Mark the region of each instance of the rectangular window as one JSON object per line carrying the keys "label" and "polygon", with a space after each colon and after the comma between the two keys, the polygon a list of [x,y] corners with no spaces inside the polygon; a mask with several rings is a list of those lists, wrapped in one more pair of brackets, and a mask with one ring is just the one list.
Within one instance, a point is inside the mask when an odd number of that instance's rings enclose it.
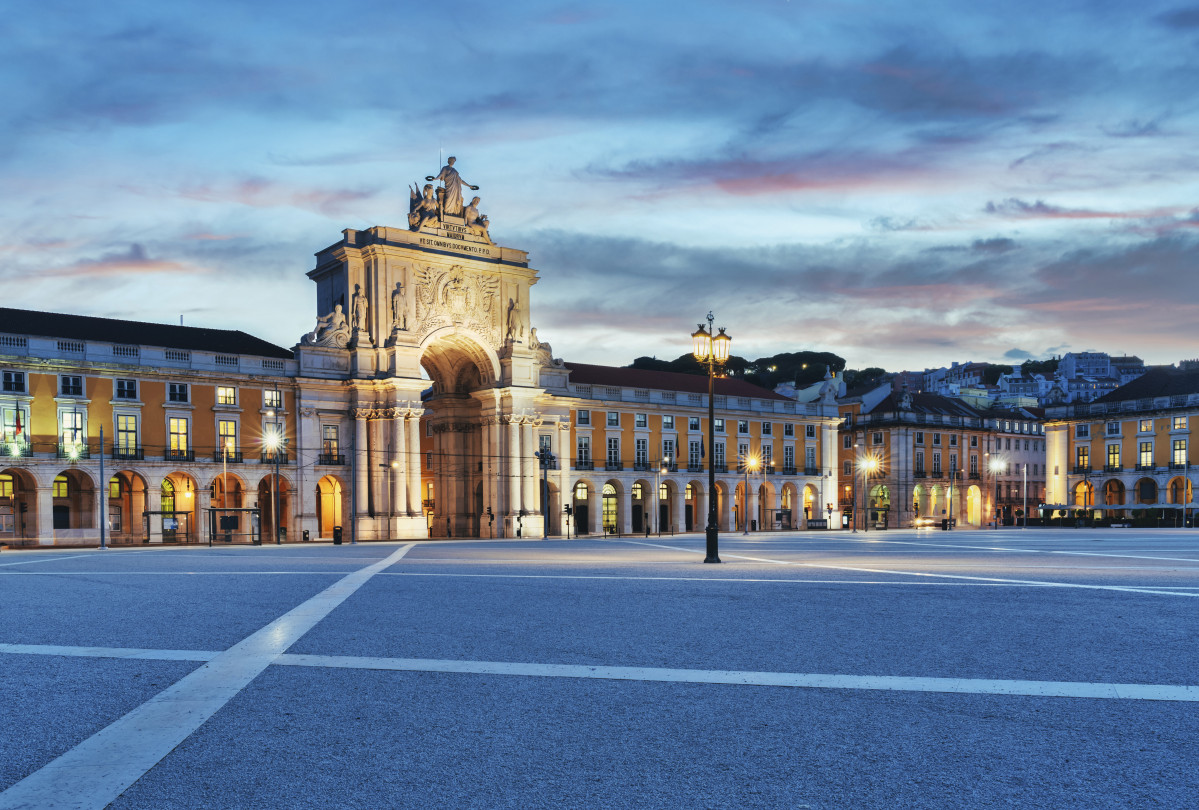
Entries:
{"label": "rectangular window", "polygon": [[932,442],[933,446],[941,446],[941,433],[934,433],[932,437]]}
{"label": "rectangular window", "polygon": [[971,454],[969,457],[970,460],[969,465],[969,472],[972,477],[976,477],[979,475],[978,454]]}
{"label": "rectangular window", "polygon": [[[805,463],[806,471],[814,471],[817,469],[816,458],[816,447],[805,447]],[[810,472],[806,472],[806,474],[813,474]]]}
{"label": "rectangular window", "polygon": [[109,498],[119,498],[121,495],[121,482],[120,478],[114,476],[114,477],[110,479],[109,486]]}
{"label": "rectangular window", "polygon": [[768,436],[772,435],[772,422],[762,422],[762,431],[761,435]]}
{"label": "rectangular window", "polygon": [[852,435],[847,433],[843,435],[843,449],[851,449],[853,445]]}
{"label": "rectangular window", "polygon": [[1118,444],[1109,444],[1107,447],[1107,466],[1110,468],[1119,468],[1121,465],[1120,456],[1121,458],[1121,446]]}
{"label": "rectangular window", "polygon": [[1084,439],[1090,437],[1089,425],[1081,424],[1076,426],[1076,438]]}
{"label": "rectangular window", "polygon": [[1011,440],[1012,439],[1009,438],[1005,439],[1005,449],[1007,450],[1011,450]]}
{"label": "rectangular window", "polygon": [[1138,450],[1138,466],[1145,469],[1151,469],[1153,466],[1153,442],[1140,442]]}
{"label": "rectangular window", "polygon": [[932,472],[939,475],[942,471],[941,460],[941,452],[933,452],[933,467]]}
{"label": "rectangular window", "polygon": [[1143,419],[1139,421],[1138,430],[1142,433],[1153,433],[1153,419]]}
{"label": "rectangular window", "polygon": [[738,464],[744,466],[748,464],[749,456],[749,443],[739,443],[737,453]]}
{"label": "rectangular window", "polygon": [[188,449],[188,420],[184,418],[170,418],[169,421],[170,450],[174,453],[185,453]]}
{"label": "rectangular window", "polygon": [[958,458],[957,454],[950,454],[949,459],[949,468],[951,472],[958,470]]}
{"label": "rectangular window", "polygon": [[805,424],[805,438],[816,438],[816,426],[812,424]]}
{"label": "rectangular window", "polygon": [[137,415],[116,415],[116,436],[115,449],[117,453],[126,456],[132,456],[136,451],[138,446],[137,437]]}
{"label": "rectangular window", "polygon": [[883,432],[872,432],[872,445],[883,445]]}
{"label": "rectangular window", "polygon": [[765,444],[761,446],[761,465],[760,469],[766,469],[773,465],[773,452],[771,444]]}
{"label": "rectangular window", "polygon": [[958,434],[951,434],[949,437],[949,446],[954,447],[958,446]]}
{"label": "rectangular window", "polygon": [[338,425],[333,425],[327,424],[322,426],[322,453],[329,456],[335,456],[340,454],[339,431]]}
{"label": "rectangular window", "polygon": [[787,469],[795,469],[795,455],[793,446],[786,446],[784,449],[784,467]]}
{"label": "rectangular window", "polygon": [[0,385],[0,390],[7,393],[25,393],[25,376],[24,372],[4,371],[2,375],[2,385]]}
{"label": "rectangular window", "polygon": [[646,413],[637,413],[635,416],[635,428],[648,428],[648,418]]}
{"label": "rectangular window", "polygon": [[272,389],[264,391],[264,408],[278,409],[283,407],[282,400],[282,392],[276,389]]}
{"label": "rectangular window", "polygon": [[1106,435],[1120,435],[1121,431],[1121,422],[1108,422],[1106,425]]}
{"label": "rectangular window", "polygon": [[60,391],[62,396],[83,396],[83,377],[76,375],[64,375],[60,377]]}
{"label": "rectangular window", "polygon": [[677,464],[677,459],[674,439],[664,439],[662,445],[662,459],[665,465],[669,466]]}
{"label": "rectangular window", "polygon": [[1081,468],[1089,467],[1089,447],[1085,446],[1076,447],[1076,465]]}
{"label": "rectangular window", "polygon": [[672,415],[662,415],[662,430],[671,430],[675,429],[675,417]]}
{"label": "rectangular window", "polygon": [[715,418],[713,421],[713,431],[716,433],[725,433],[725,420],[722,418]]}
{"label": "rectangular window", "polygon": [[843,461],[843,475],[848,478],[848,477],[852,476],[852,463],[849,461]]}
{"label": "rectangular window", "polygon": [[580,426],[590,426],[591,422],[590,411],[586,409],[581,409],[576,412],[576,424]]}
{"label": "rectangular window", "polygon": [[229,386],[217,386],[217,405],[236,405],[236,388]]}
{"label": "rectangular window", "polygon": [[232,455],[237,452],[237,422],[232,420],[220,420],[218,423],[218,433],[219,439],[218,450],[223,454]]}
{"label": "rectangular window", "polygon": [[738,420],[737,425],[737,430],[739,435],[749,435],[749,424],[748,420]]}
{"label": "rectangular window", "polygon": [[65,498],[69,497],[69,481],[65,475],[60,475],[54,479],[52,487],[52,497],[57,498]]}
{"label": "rectangular window", "polygon": [[606,417],[606,427],[620,427],[620,413],[618,412],[608,411]]}
{"label": "rectangular window", "polygon": [[724,467],[726,463],[725,442],[715,442],[713,449],[713,464],[718,467]]}
{"label": "rectangular window", "polygon": [[78,444],[86,440],[83,424],[83,414],[77,411],[60,413],[61,432],[61,444],[68,445]]}
{"label": "rectangular window", "polygon": [[971,435],[970,440],[970,447],[974,448],[978,448],[978,435]]}
{"label": "rectangular window", "polygon": [[692,431],[700,431],[700,417],[688,417],[688,429]]}
{"label": "rectangular window", "polygon": [[552,453],[552,436],[549,434],[539,434],[538,438],[539,446],[540,458],[545,459],[549,457]]}
{"label": "rectangular window", "polygon": [[921,431],[916,431],[914,435],[914,444],[924,444],[924,433]]}
{"label": "rectangular window", "polygon": [[137,381],[133,379],[116,379],[116,398],[135,400],[137,399]]}
{"label": "rectangular window", "polygon": [[185,403],[189,401],[188,394],[188,384],[182,383],[168,383],[168,401],[172,402]]}
{"label": "rectangular window", "polygon": [[637,467],[643,469],[648,466],[648,439],[639,437],[635,441],[635,457],[634,462]]}
{"label": "rectangular window", "polygon": [[1173,430],[1187,430],[1188,426],[1188,418],[1185,416],[1177,416],[1173,418]]}
{"label": "rectangular window", "polygon": [[1172,443],[1172,462],[1177,467],[1185,466],[1187,459],[1187,439],[1175,439]]}
{"label": "rectangular window", "polygon": [[794,429],[795,425],[792,423],[784,423],[783,429],[784,431],[784,437],[794,437],[795,433]]}
{"label": "rectangular window", "polygon": [[689,441],[689,447],[688,466],[693,469],[701,466],[702,452],[702,443],[699,441]]}
{"label": "rectangular window", "polygon": [[924,450],[915,451],[914,467],[914,471],[919,474],[923,474],[925,470],[925,461]]}
{"label": "rectangular window", "polygon": [[121,505],[109,504],[109,530],[112,532],[120,532],[122,529],[122,509]]}
{"label": "rectangular window", "polygon": [[578,436],[576,446],[576,461],[585,465],[590,464],[592,460],[591,451],[591,438],[588,436]]}
{"label": "rectangular window", "polygon": [[607,464],[613,466],[618,466],[621,464],[620,443],[619,437],[611,437],[607,439]]}

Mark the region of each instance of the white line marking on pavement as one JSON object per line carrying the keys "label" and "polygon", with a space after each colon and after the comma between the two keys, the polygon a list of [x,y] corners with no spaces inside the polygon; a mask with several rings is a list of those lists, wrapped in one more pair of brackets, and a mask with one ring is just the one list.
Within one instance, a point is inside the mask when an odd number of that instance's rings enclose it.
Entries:
{"label": "white line marking on pavement", "polygon": [[1199,563],[1199,558],[1181,558],[1095,552],[1085,551],[1071,551],[1025,548],[1015,548],[953,544],[927,543],[871,538],[845,538],[851,542],[917,546],[945,549],[963,549],[981,551],[1036,554],[1049,554],[1092,557],[1104,557],[1128,559],[1140,559],[1162,561],[1174,561]]}
{"label": "white line marking on pavement", "polygon": [[521,676],[791,687],[1031,696],[1199,702],[1199,686],[1036,681],[892,676],[870,676],[626,667],[471,661],[282,654],[274,662],[279,665]]}
{"label": "white line marking on pavement", "polygon": [[[848,566],[843,566],[745,556],[725,552],[722,556],[729,558],[780,565],[877,574],[952,579],[981,582],[995,582],[1000,583],[1061,588],[1123,592],[1193,597],[1198,597],[1199,593],[1186,593],[1181,591],[1129,586],[1052,582],[994,577],[987,577]],[[674,548],[628,540],[615,541],[641,545],[653,545],[660,548]],[[688,549],[676,548],[676,550],[699,553],[699,549]]]}
{"label": "white line marking on pavement", "polygon": [[68,556],[52,557],[39,559],[18,561],[19,562],[0,563],[0,567],[23,565],[46,562],[55,562],[67,559],[89,556],[94,556],[87,554],[77,554]]}
{"label": "white line marking on pavement", "polygon": [[0,794],[0,808],[104,808],[154,766],[245,687],[290,646],[377,573],[398,561],[413,547],[410,543],[382,560],[350,574],[219,655],[145,703]]}
{"label": "white line marking on pavement", "polygon": [[[722,670],[709,670],[526,663],[293,654],[274,655],[270,664],[303,667],[497,675],[787,687],[1001,695],[1199,702],[1199,685],[1127,684],[902,676],[874,676]],[[192,651],[38,645],[0,645],[0,652],[95,657],[132,658],[147,660],[212,660],[223,654],[215,651]]]}
{"label": "white line marking on pavement", "polygon": [[33,645],[0,643],[0,653],[66,656],[156,660],[196,661],[207,662],[219,655],[218,651],[171,650],[136,648],[71,646],[65,645]]}

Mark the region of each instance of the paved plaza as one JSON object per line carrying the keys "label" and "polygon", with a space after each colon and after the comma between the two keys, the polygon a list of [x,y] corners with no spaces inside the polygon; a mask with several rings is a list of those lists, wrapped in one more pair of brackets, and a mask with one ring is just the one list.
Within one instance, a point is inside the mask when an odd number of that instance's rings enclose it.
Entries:
{"label": "paved plaza", "polygon": [[486,541],[4,552],[0,556],[0,667],[6,687],[0,710],[0,808],[400,807],[559,808],[1193,807],[1199,791],[1199,532],[1181,530],[1009,530],[722,535],[720,565],[703,565],[703,535],[600,540]]}

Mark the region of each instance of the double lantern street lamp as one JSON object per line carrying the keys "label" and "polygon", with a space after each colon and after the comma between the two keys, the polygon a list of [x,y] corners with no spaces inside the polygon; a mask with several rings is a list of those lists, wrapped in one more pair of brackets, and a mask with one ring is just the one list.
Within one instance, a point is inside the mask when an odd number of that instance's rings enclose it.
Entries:
{"label": "double lantern street lamp", "polygon": [[997,457],[992,457],[988,465],[994,481],[995,487],[994,512],[995,516],[994,527],[997,531],[1000,526],[1001,516],[1000,493],[1000,484],[999,475],[1006,469],[1006,463]]}
{"label": "double lantern street lamp", "polygon": [[693,355],[699,363],[707,366],[709,384],[708,399],[709,410],[708,429],[708,520],[706,528],[706,550],[705,563],[720,563],[718,552],[718,531],[714,455],[714,380],[718,373],[718,368],[723,368],[729,357],[731,339],[721,327],[718,334],[713,334],[714,315],[711,311],[707,315],[708,329],[701,323],[693,334]]}

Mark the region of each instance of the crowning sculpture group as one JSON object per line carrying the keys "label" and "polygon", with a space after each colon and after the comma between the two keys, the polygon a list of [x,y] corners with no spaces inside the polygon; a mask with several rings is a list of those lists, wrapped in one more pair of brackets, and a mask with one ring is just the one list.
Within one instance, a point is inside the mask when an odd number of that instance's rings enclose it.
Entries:
{"label": "crowning sculpture group", "polygon": [[[427,225],[435,227],[450,224],[464,226],[472,235],[494,245],[490,237],[488,217],[478,211],[480,199],[477,195],[464,205],[463,186],[477,192],[479,186],[467,183],[454,166],[457,158],[451,155],[437,176],[426,176],[422,194],[418,193],[415,183],[410,189],[410,209],[408,217],[410,230],[419,231]],[[368,302],[365,295],[356,284],[351,302],[350,320],[346,316],[340,303],[329,314],[318,317],[315,329],[301,337],[301,344],[339,348],[347,348],[366,327]],[[407,330],[407,318],[403,306],[403,285],[398,283],[392,295],[393,332]],[[441,187],[435,187],[432,183],[440,181]]]}

